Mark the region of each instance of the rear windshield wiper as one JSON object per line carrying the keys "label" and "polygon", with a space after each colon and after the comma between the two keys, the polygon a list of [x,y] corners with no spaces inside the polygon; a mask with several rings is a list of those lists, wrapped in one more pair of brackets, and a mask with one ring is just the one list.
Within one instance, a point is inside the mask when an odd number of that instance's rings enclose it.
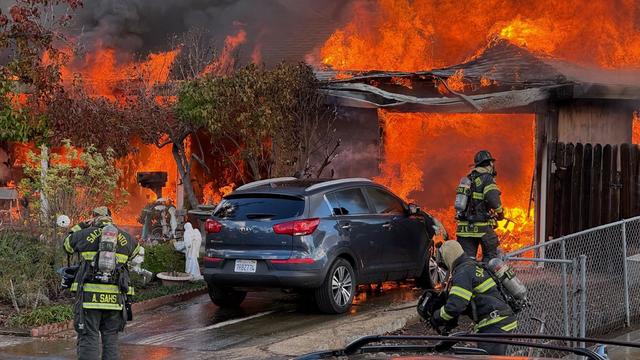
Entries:
{"label": "rear windshield wiper", "polygon": [[246,218],[249,219],[270,219],[276,216],[276,214],[262,213],[248,213],[250,214],[246,214]]}

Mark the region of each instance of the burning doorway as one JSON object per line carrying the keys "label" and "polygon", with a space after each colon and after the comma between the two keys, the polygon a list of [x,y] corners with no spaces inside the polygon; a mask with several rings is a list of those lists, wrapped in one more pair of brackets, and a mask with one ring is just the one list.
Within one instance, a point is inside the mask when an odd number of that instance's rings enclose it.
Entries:
{"label": "burning doorway", "polygon": [[399,113],[380,110],[378,114],[383,131],[383,156],[380,168],[380,176],[376,179],[407,200],[416,202],[442,220],[449,233],[455,234],[453,202],[456,187],[460,178],[465,175],[476,151],[483,149],[490,150],[497,159],[498,183],[503,194],[502,198],[507,218],[513,221],[502,221],[498,230],[502,243],[502,248],[507,251],[534,242],[534,206],[532,198],[534,168],[536,163],[534,154],[535,114],[450,114],[428,113]]}

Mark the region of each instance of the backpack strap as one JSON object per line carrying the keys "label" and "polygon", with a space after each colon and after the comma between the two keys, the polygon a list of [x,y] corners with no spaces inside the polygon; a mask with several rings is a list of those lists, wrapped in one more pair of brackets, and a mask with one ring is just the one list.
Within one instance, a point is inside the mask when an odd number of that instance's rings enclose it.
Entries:
{"label": "backpack strap", "polygon": [[514,299],[510,294],[504,287],[500,280],[495,274],[487,265],[483,263],[478,263],[489,275],[494,281],[498,290],[506,304],[507,304],[514,314],[519,312],[521,310],[514,306]]}

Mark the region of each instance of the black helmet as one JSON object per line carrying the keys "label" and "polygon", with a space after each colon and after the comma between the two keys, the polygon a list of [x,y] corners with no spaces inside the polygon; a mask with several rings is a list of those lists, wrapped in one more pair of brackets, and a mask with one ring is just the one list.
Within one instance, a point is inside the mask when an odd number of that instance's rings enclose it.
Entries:
{"label": "black helmet", "polygon": [[64,288],[70,288],[72,285],[75,279],[76,274],[79,268],[79,266],[75,265],[77,266],[70,266],[59,268],[57,272],[61,277],[62,278],[61,283],[61,287]]}
{"label": "black helmet", "polygon": [[495,161],[490,152],[486,150],[480,150],[482,151],[478,151],[474,157],[474,165],[477,166],[485,162],[490,161]]}

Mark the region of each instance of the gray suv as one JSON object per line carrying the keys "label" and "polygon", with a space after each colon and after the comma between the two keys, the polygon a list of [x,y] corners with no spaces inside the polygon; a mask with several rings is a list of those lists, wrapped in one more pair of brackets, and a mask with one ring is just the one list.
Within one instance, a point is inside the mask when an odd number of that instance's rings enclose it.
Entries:
{"label": "gray suv", "polygon": [[320,311],[327,313],[342,313],[348,310],[352,302],[357,285],[410,278],[416,278],[423,287],[431,287],[438,275],[430,256],[437,221],[411,204],[407,204],[386,188],[367,179],[357,178],[334,180],[302,180],[294,178],[276,178],[245,184],[223,198],[205,224],[206,236],[205,276],[212,301],[219,306],[237,306],[244,300],[247,290],[266,288],[284,288],[311,292]]}

